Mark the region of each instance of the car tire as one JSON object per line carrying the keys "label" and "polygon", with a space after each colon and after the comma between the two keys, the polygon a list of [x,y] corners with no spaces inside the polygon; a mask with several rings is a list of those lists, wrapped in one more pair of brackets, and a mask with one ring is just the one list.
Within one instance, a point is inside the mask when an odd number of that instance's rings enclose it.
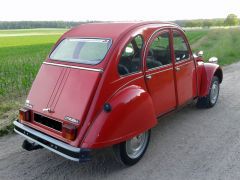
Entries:
{"label": "car tire", "polygon": [[149,143],[151,134],[151,130],[149,130],[145,132],[138,135],[129,140],[113,146],[114,153],[117,160],[119,162],[124,165],[129,166],[131,166],[135,164],[142,158],[146,151]]}
{"label": "car tire", "polygon": [[219,94],[220,87],[219,82],[219,78],[216,76],[214,76],[212,80],[210,89],[208,95],[205,97],[199,97],[197,103],[197,107],[200,108],[210,108],[214,106],[217,102]]}

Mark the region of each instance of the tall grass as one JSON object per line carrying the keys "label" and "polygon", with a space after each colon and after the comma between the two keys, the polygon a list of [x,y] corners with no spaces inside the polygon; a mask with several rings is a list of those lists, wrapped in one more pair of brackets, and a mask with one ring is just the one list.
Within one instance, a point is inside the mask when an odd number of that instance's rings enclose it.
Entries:
{"label": "tall grass", "polygon": [[[191,43],[192,41],[192,47],[195,52],[199,50],[203,50],[204,52],[204,57],[206,61],[211,57],[216,56],[214,57],[218,57],[220,66],[221,65],[227,65],[236,62],[240,60],[240,50],[239,52],[240,46],[240,29],[234,28],[232,29],[217,29],[209,30],[206,35],[202,37],[197,41],[194,41],[196,42],[190,40]],[[192,36],[192,33],[197,33],[195,32],[188,32],[187,35]]]}
{"label": "tall grass", "polygon": [[0,70],[0,100],[6,97],[10,98],[14,98],[20,96],[25,95],[29,89],[34,79],[39,68],[43,61],[46,57],[54,43],[59,37],[59,35],[53,35],[49,36],[38,36],[16,37],[4,37],[0,38],[0,65],[1,63]]}
{"label": "tall grass", "polygon": [[205,29],[201,30],[196,30],[186,31],[185,33],[187,37],[190,44],[192,44],[196,42],[202,38],[203,37],[207,35],[209,31]]}
{"label": "tall grass", "polygon": [[[15,34],[10,30],[10,34],[15,36],[1,36],[1,33],[5,35],[8,31],[0,32],[0,136],[8,131],[8,127],[12,127],[11,126],[12,119],[16,118],[17,112],[16,110],[20,107],[23,102],[39,69],[42,63],[51,49],[53,45],[60,36],[59,31],[57,31],[57,35],[35,35],[19,36],[19,34]],[[33,30],[35,33],[39,33],[40,31]],[[53,29],[50,33],[54,33]],[[19,31],[26,33],[22,30]],[[62,33],[66,30],[62,31]]]}
{"label": "tall grass", "polygon": [[[13,56],[14,60],[10,57],[6,57],[2,62],[1,60],[0,73],[0,96],[4,97],[9,96],[11,97],[20,96],[26,93],[31,85],[32,82],[41,64],[44,59],[46,51],[52,46],[50,45],[46,45],[38,46],[40,45],[36,46],[30,48],[33,50],[36,50],[40,48],[41,48],[41,51],[37,51],[35,55],[31,56],[25,54],[21,56],[17,54]],[[11,48],[14,49],[16,48]]]}

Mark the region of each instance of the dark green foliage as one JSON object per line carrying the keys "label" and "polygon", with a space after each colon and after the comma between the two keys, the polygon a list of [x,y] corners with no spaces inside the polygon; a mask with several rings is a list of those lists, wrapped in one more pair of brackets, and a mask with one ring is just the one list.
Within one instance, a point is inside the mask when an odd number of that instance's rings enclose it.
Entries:
{"label": "dark green foliage", "polygon": [[24,29],[41,28],[69,28],[85,23],[89,23],[94,22],[96,21],[79,22],[69,21],[0,21],[0,29]]}
{"label": "dark green foliage", "polygon": [[229,14],[226,19],[224,23],[229,26],[234,26],[239,25],[239,20],[237,16],[238,15],[233,14]]}

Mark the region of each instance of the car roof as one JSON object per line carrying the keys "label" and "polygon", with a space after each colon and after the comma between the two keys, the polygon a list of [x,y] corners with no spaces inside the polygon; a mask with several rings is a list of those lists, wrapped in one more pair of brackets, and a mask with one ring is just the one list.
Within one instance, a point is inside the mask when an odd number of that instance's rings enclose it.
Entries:
{"label": "car roof", "polygon": [[117,39],[120,36],[132,30],[141,26],[145,26],[149,25],[149,26],[153,25],[161,27],[168,26],[172,26],[180,28],[179,26],[173,23],[167,22],[161,22],[157,21],[151,22],[153,21],[149,21],[145,22],[114,22],[94,23],[90,23],[82,24],[73,28],[65,33],[62,38],[73,37],[89,37],[106,38],[110,38],[113,40]]}

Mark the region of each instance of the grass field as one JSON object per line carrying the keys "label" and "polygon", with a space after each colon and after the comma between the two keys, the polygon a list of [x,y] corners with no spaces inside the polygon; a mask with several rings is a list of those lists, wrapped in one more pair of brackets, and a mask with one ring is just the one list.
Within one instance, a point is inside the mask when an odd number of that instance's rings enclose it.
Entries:
{"label": "grass field", "polygon": [[[32,32],[34,32],[37,34],[45,34],[43,35],[34,35],[20,36],[17,34],[14,36],[10,36],[0,37],[0,64],[1,62],[0,71],[0,98],[9,95],[13,95],[26,92],[31,84],[34,77],[40,66],[40,65],[45,58],[49,52],[54,43],[60,36],[59,32],[63,33],[66,30],[56,30],[55,35],[53,30],[50,30],[51,35],[47,34],[46,30],[36,30]],[[13,35],[12,31],[10,31],[10,34]],[[2,31],[5,33],[6,35],[6,31]],[[26,31],[29,32],[30,30]]]}
{"label": "grass field", "polygon": [[204,30],[200,30],[190,31],[186,32],[187,35],[189,39],[192,48],[196,53],[199,49],[204,51],[204,57],[206,61],[211,57],[214,56],[218,57],[220,66],[221,65],[227,65],[235,62],[240,60],[240,29],[238,28],[235,28],[231,29],[222,29]]}
{"label": "grass field", "polygon": [[58,34],[62,34],[65,30],[66,32],[66,29],[62,29],[46,28],[36,29],[38,28],[34,29],[21,29],[5,30],[0,30],[0,36],[18,36],[22,35],[22,36],[26,35],[30,36],[28,35],[37,35],[41,34],[41,35]]}
{"label": "grass field", "polygon": [[[65,29],[32,29],[30,30],[0,30],[0,135],[8,132],[11,128],[11,123],[17,114],[17,110],[21,105],[24,100],[29,89],[41,64],[58,38],[67,30]],[[214,56],[218,57],[220,65],[227,65],[240,60],[240,29],[220,29],[210,30],[204,29],[206,30],[194,30],[186,32],[190,43],[194,52],[198,50],[203,50],[206,61],[209,57]]]}
{"label": "grass field", "polygon": [[0,30],[0,97],[0,135],[5,134],[12,129],[11,126],[11,121],[15,118],[17,114],[17,110],[21,105],[24,100],[34,78],[41,64],[49,52],[51,48],[56,41],[67,29],[34,29],[32,30]]}

